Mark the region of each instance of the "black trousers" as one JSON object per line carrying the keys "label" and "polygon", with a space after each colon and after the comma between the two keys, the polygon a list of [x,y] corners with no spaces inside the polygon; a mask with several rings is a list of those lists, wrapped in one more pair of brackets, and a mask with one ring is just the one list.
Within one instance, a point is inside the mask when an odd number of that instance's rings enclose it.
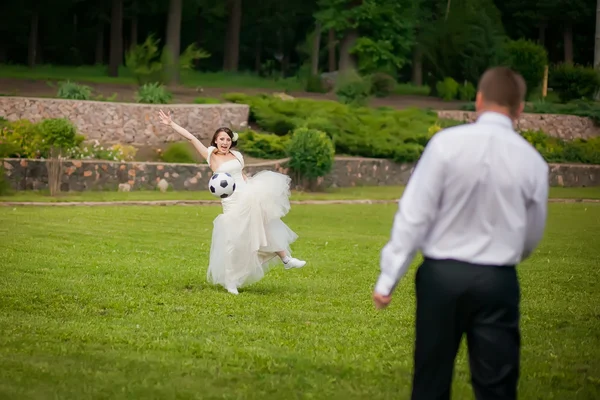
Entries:
{"label": "black trousers", "polygon": [[426,258],[417,271],[416,280],[416,335],[412,400],[445,400],[450,398],[455,359],[462,337],[466,333],[472,385],[477,400],[516,399],[520,364],[520,341],[519,318],[520,290],[515,266],[482,266],[451,260],[435,260]]}

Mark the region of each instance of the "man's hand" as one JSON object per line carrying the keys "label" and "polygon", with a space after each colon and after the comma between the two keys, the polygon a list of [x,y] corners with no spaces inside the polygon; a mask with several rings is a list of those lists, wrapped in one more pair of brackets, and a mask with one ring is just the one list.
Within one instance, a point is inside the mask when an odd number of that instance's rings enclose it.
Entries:
{"label": "man's hand", "polygon": [[376,292],[373,293],[373,298],[375,305],[376,309],[383,309],[387,307],[391,301],[392,297],[391,295],[387,296],[382,295]]}

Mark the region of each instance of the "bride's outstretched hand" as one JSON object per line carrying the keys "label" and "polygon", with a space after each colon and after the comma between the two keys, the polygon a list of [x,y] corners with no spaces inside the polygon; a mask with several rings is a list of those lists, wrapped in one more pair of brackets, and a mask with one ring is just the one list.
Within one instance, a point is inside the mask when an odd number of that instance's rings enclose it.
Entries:
{"label": "bride's outstretched hand", "polygon": [[172,122],[171,116],[171,112],[169,110],[168,114],[166,114],[161,110],[159,110],[159,118],[161,123],[165,125],[170,126]]}

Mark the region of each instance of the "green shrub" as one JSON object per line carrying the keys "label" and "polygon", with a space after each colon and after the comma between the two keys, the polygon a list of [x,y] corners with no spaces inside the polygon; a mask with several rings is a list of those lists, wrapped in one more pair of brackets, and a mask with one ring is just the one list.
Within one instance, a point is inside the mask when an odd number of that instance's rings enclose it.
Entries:
{"label": "green shrub", "polygon": [[460,86],[458,90],[459,94],[459,99],[463,101],[472,101],[475,99],[476,95],[476,89],[472,83],[470,82],[465,82],[464,84]]}
{"label": "green shrub", "polygon": [[425,145],[418,143],[409,143],[404,146],[395,149],[393,156],[393,160],[399,163],[407,163],[416,162],[419,158],[423,151]]}
{"label": "green shrub", "polygon": [[400,83],[395,85],[394,93],[398,95],[424,96],[429,96],[431,92],[430,87],[425,85],[421,86],[417,86],[410,83]]}
{"label": "green shrub", "polygon": [[235,92],[230,92],[232,93],[226,93],[222,95],[222,98],[229,102],[236,103],[245,103],[245,102],[250,100],[252,98],[248,94]]}
{"label": "green shrub", "polygon": [[263,159],[281,159],[287,157],[287,147],[291,136],[279,136],[267,133],[258,133],[252,130],[248,130],[239,133],[239,143],[238,145],[241,151],[252,157]]}
{"label": "green shrub", "polygon": [[393,77],[389,75],[384,73],[379,72],[374,74],[369,77],[371,86],[371,93],[377,97],[381,98],[386,97],[393,93],[397,84]]}
{"label": "green shrub", "polygon": [[[37,125],[27,120],[17,120],[10,123],[3,127],[0,133],[0,138],[6,147],[5,151],[12,153],[10,157],[29,158],[38,158],[43,156],[42,150],[46,148],[43,138]],[[16,153],[13,150],[18,149]]]}
{"label": "green shrub", "polygon": [[0,137],[0,159],[3,158],[19,158],[20,156],[21,151],[20,147],[16,144],[12,142],[4,141],[6,140]]}
{"label": "green shrub", "polygon": [[336,153],[356,156],[398,159],[406,158],[406,153],[402,148],[406,146],[413,147],[409,139],[428,134],[428,130],[438,119],[436,112],[413,108],[400,110],[392,109],[355,108],[336,102],[305,99],[296,99],[292,101],[284,101],[273,96],[258,95],[254,96],[236,94],[223,96],[229,100],[250,105],[250,122],[254,122],[262,130],[272,132],[272,120],[286,121],[292,131],[299,128],[315,129],[326,133],[334,143]]}
{"label": "green shrub", "polygon": [[356,72],[356,71],[351,70],[340,73],[337,79],[334,90],[339,101],[344,104],[354,106],[365,106],[368,102],[371,88],[370,82],[362,77]]}
{"label": "green shrub", "polygon": [[520,40],[509,41],[505,44],[504,49],[506,59],[504,64],[522,75],[527,85],[527,94],[529,94],[542,84],[545,68],[548,63],[548,56],[544,47],[526,39],[518,39]]}
{"label": "green shrub", "polygon": [[113,161],[131,161],[134,159],[137,149],[131,146],[125,146],[117,144],[110,147],[106,147],[100,144],[98,140],[95,140],[91,143],[87,143],[71,148],[65,153],[65,157],[72,159],[89,159]]}
{"label": "green shrub", "polygon": [[320,76],[318,75],[309,75],[306,81],[305,88],[306,93],[307,92],[320,93],[325,93],[328,91],[324,84],[323,83]]}
{"label": "green shrub", "polygon": [[166,150],[161,153],[160,157],[161,161],[169,163],[193,164],[197,163],[194,150],[189,143],[185,142],[177,142],[169,145]]}
{"label": "green shrub", "polygon": [[600,138],[584,139],[576,139],[572,141],[567,141],[546,135],[543,131],[525,131],[520,134],[537,149],[547,162],[554,163],[571,163],[600,164]]}
{"label": "green shrub", "polygon": [[219,104],[223,102],[221,100],[216,98],[203,97],[199,97],[194,99],[194,103],[197,104]]}
{"label": "green shrub", "polygon": [[439,96],[444,100],[448,101],[456,99],[459,89],[459,85],[454,79],[450,77],[446,77],[443,81],[439,81],[436,85],[436,89]]}
{"label": "green shrub", "polygon": [[554,67],[550,73],[549,80],[549,85],[557,92],[561,102],[568,102],[574,100],[578,100],[585,99],[592,100],[597,90],[600,89],[600,74],[596,69],[568,64],[562,64]]}
{"label": "green shrub", "polygon": [[167,90],[165,86],[157,82],[152,83],[147,83],[141,86],[136,93],[136,100],[138,103],[153,104],[167,104],[171,101],[172,97],[172,93]]}
{"label": "green shrub", "polygon": [[[172,63],[170,55],[165,46],[162,50],[159,50],[159,40],[155,39],[153,35],[149,35],[144,42],[135,46],[125,53],[125,65],[134,76],[138,84],[142,85],[155,82],[162,83],[167,83],[168,70]],[[178,68],[181,70],[188,70],[192,68],[193,61],[197,59],[210,58],[210,54],[199,48],[193,43],[187,47],[180,56]]]}
{"label": "green shrub", "polygon": [[37,124],[41,135],[44,141],[45,145],[43,149],[44,151],[48,150],[52,147],[59,148],[65,150],[77,146],[84,141],[84,137],[77,134],[77,130],[74,124],[69,121],[70,120],[60,118],[62,119],[46,119]]}
{"label": "green shrub", "polygon": [[548,136],[543,131],[539,130],[535,131],[529,130],[520,133],[524,138],[537,149],[547,162],[564,162],[564,143],[561,139]]}
{"label": "green shrub", "polygon": [[160,54],[158,45],[159,41],[153,35],[149,35],[144,42],[135,46],[125,53],[125,65],[134,76],[139,85],[143,85],[147,83],[158,82],[163,82],[164,80],[162,63],[160,61]]}
{"label": "green shrub", "polygon": [[564,158],[566,162],[578,163],[593,164],[600,165],[600,137],[596,137],[589,139],[577,139],[565,143],[564,150]]}
{"label": "green shrub", "polygon": [[289,144],[289,152],[290,156],[289,165],[290,169],[305,181],[305,187],[311,187],[314,182],[317,178],[322,177],[331,171],[334,162],[335,152],[333,144],[329,137],[323,132],[314,129],[300,128],[294,131]]}
{"label": "green shrub", "polygon": [[58,84],[59,88],[57,93],[57,97],[62,99],[81,100],[88,100],[91,98],[92,92],[91,88],[88,86],[78,84],[74,82],[68,81],[63,81]]}

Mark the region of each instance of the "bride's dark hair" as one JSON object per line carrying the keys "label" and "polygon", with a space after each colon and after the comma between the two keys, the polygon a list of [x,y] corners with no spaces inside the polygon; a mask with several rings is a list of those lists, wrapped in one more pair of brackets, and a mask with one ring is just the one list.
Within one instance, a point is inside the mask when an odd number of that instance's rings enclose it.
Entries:
{"label": "bride's dark hair", "polygon": [[217,137],[220,132],[224,132],[230,137],[232,141],[231,148],[235,147],[237,145],[237,141],[233,141],[233,131],[230,129],[226,127],[219,127],[215,132],[211,140],[210,145],[216,147],[217,147],[216,140]]}

